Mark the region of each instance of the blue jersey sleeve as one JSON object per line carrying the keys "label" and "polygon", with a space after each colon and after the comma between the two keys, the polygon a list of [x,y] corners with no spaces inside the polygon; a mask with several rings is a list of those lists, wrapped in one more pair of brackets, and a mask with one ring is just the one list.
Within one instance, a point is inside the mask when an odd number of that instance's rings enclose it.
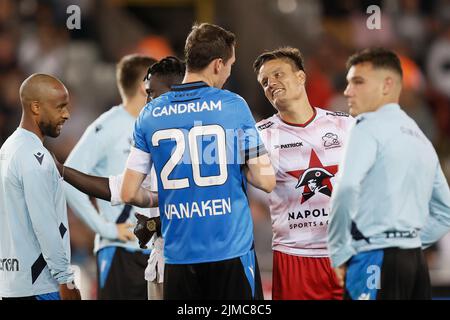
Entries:
{"label": "blue jersey sleeve", "polygon": [[147,115],[146,109],[144,109],[141,113],[137,119],[135,123],[133,135],[134,145],[134,147],[138,149],[147,153],[150,153],[150,149],[147,143],[146,138],[146,134],[149,128],[147,128],[142,124],[146,122],[144,120]]}
{"label": "blue jersey sleeve", "polygon": [[249,160],[260,156],[267,153],[263,142],[256,127],[255,121],[250,111],[249,107],[244,99],[240,98],[236,104],[238,109],[236,114],[240,116],[237,117],[238,121],[239,137],[239,147],[242,155],[244,153],[245,161],[246,162]]}

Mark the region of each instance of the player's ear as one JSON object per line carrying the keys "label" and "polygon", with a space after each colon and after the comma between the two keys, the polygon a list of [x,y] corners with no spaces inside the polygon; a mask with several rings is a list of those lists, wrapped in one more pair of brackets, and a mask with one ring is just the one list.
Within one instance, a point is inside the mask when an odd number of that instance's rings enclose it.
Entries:
{"label": "player's ear", "polygon": [[306,82],[306,73],[304,71],[300,70],[299,69],[296,73],[296,75],[299,80],[301,84],[302,85],[304,86]]}
{"label": "player's ear", "polygon": [[146,82],[142,81],[139,83],[138,90],[141,95],[142,95],[147,97],[147,93],[145,85],[145,83]]}
{"label": "player's ear", "polygon": [[383,95],[389,95],[392,91],[394,84],[395,86],[394,80],[391,76],[387,76],[384,80],[382,91]]}
{"label": "player's ear", "polygon": [[40,109],[41,107],[39,101],[31,101],[30,104],[30,109],[32,114],[35,115],[39,115],[40,113]]}
{"label": "player's ear", "polygon": [[224,59],[218,58],[212,61],[214,73],[217,74],[218,74],[223,66],[224,63],[223,60]]}

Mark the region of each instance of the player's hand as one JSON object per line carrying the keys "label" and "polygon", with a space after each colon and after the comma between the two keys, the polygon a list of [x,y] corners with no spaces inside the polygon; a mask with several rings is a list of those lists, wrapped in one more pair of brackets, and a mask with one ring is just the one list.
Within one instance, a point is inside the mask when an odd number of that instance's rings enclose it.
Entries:
{"label": "player's hand", "polygon": [[81,295],[79,290],[74,284],[70,283],[68,284],[60,284],[59,287],[59,291],[61,299],[62,300],[81,300]]}
{"label": "player's hand", "polygon": [[334,271],[337,278],[338,284],[340,287],[344,287],[346,274],[347,270],[347,266],[344,264],[336,268],[334,268]]}
{"label": "player's hand", "polygon": [[134,236],[132,231],[130,231],[130,228],[133,227],[133,224],[129,223],[121,223],[116,225],[117,228],[118,236],[117,238],[121,241],[125,242],[135,240],[135,236]]}
{"label": "player's hand", "polygon": [[135,217],[136,217],[138,221],[134,230],[134,234],[135,234],[139,241],[140,248],[145,249],[147,248],[147,244],[153,236],[155,232],[160,236],[161,234],[160,227],[160,221],[159,217],[153,218],[149,218],[139,213],[135,213]]}

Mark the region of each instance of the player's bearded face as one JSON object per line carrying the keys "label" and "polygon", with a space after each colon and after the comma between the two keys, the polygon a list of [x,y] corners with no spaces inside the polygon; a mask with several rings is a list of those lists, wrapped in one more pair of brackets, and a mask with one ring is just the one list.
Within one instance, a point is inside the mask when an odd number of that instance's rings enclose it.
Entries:
{"label": "player's bearded face", "polygon": [[39,118],[38,125],[41,131],[45,136],[56,137],[60,135],[63,125],[70,115],[68,111],[68,103],[69,101],[67,92],[66,92],[58,96],[53,99],[50,98],[46,101],[42,103],[40,116]]}

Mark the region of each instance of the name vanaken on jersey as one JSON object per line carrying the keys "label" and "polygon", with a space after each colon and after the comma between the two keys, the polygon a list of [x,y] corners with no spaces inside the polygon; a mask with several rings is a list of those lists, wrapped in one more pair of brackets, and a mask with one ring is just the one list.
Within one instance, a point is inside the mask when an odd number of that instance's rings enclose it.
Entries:
{"label": "name vanaken on jersey", "polygon": [[195,214],[195,216],[201,217],[217,215],[222,215],[231,213],[231,200],[229,197],[225,199],[218,199],[208,200],[199,202],[189,202],[177,204],[165,204],[164,209],[165,215],[169,220],[175,217],[179,219],[189,218],[193,218]]}

